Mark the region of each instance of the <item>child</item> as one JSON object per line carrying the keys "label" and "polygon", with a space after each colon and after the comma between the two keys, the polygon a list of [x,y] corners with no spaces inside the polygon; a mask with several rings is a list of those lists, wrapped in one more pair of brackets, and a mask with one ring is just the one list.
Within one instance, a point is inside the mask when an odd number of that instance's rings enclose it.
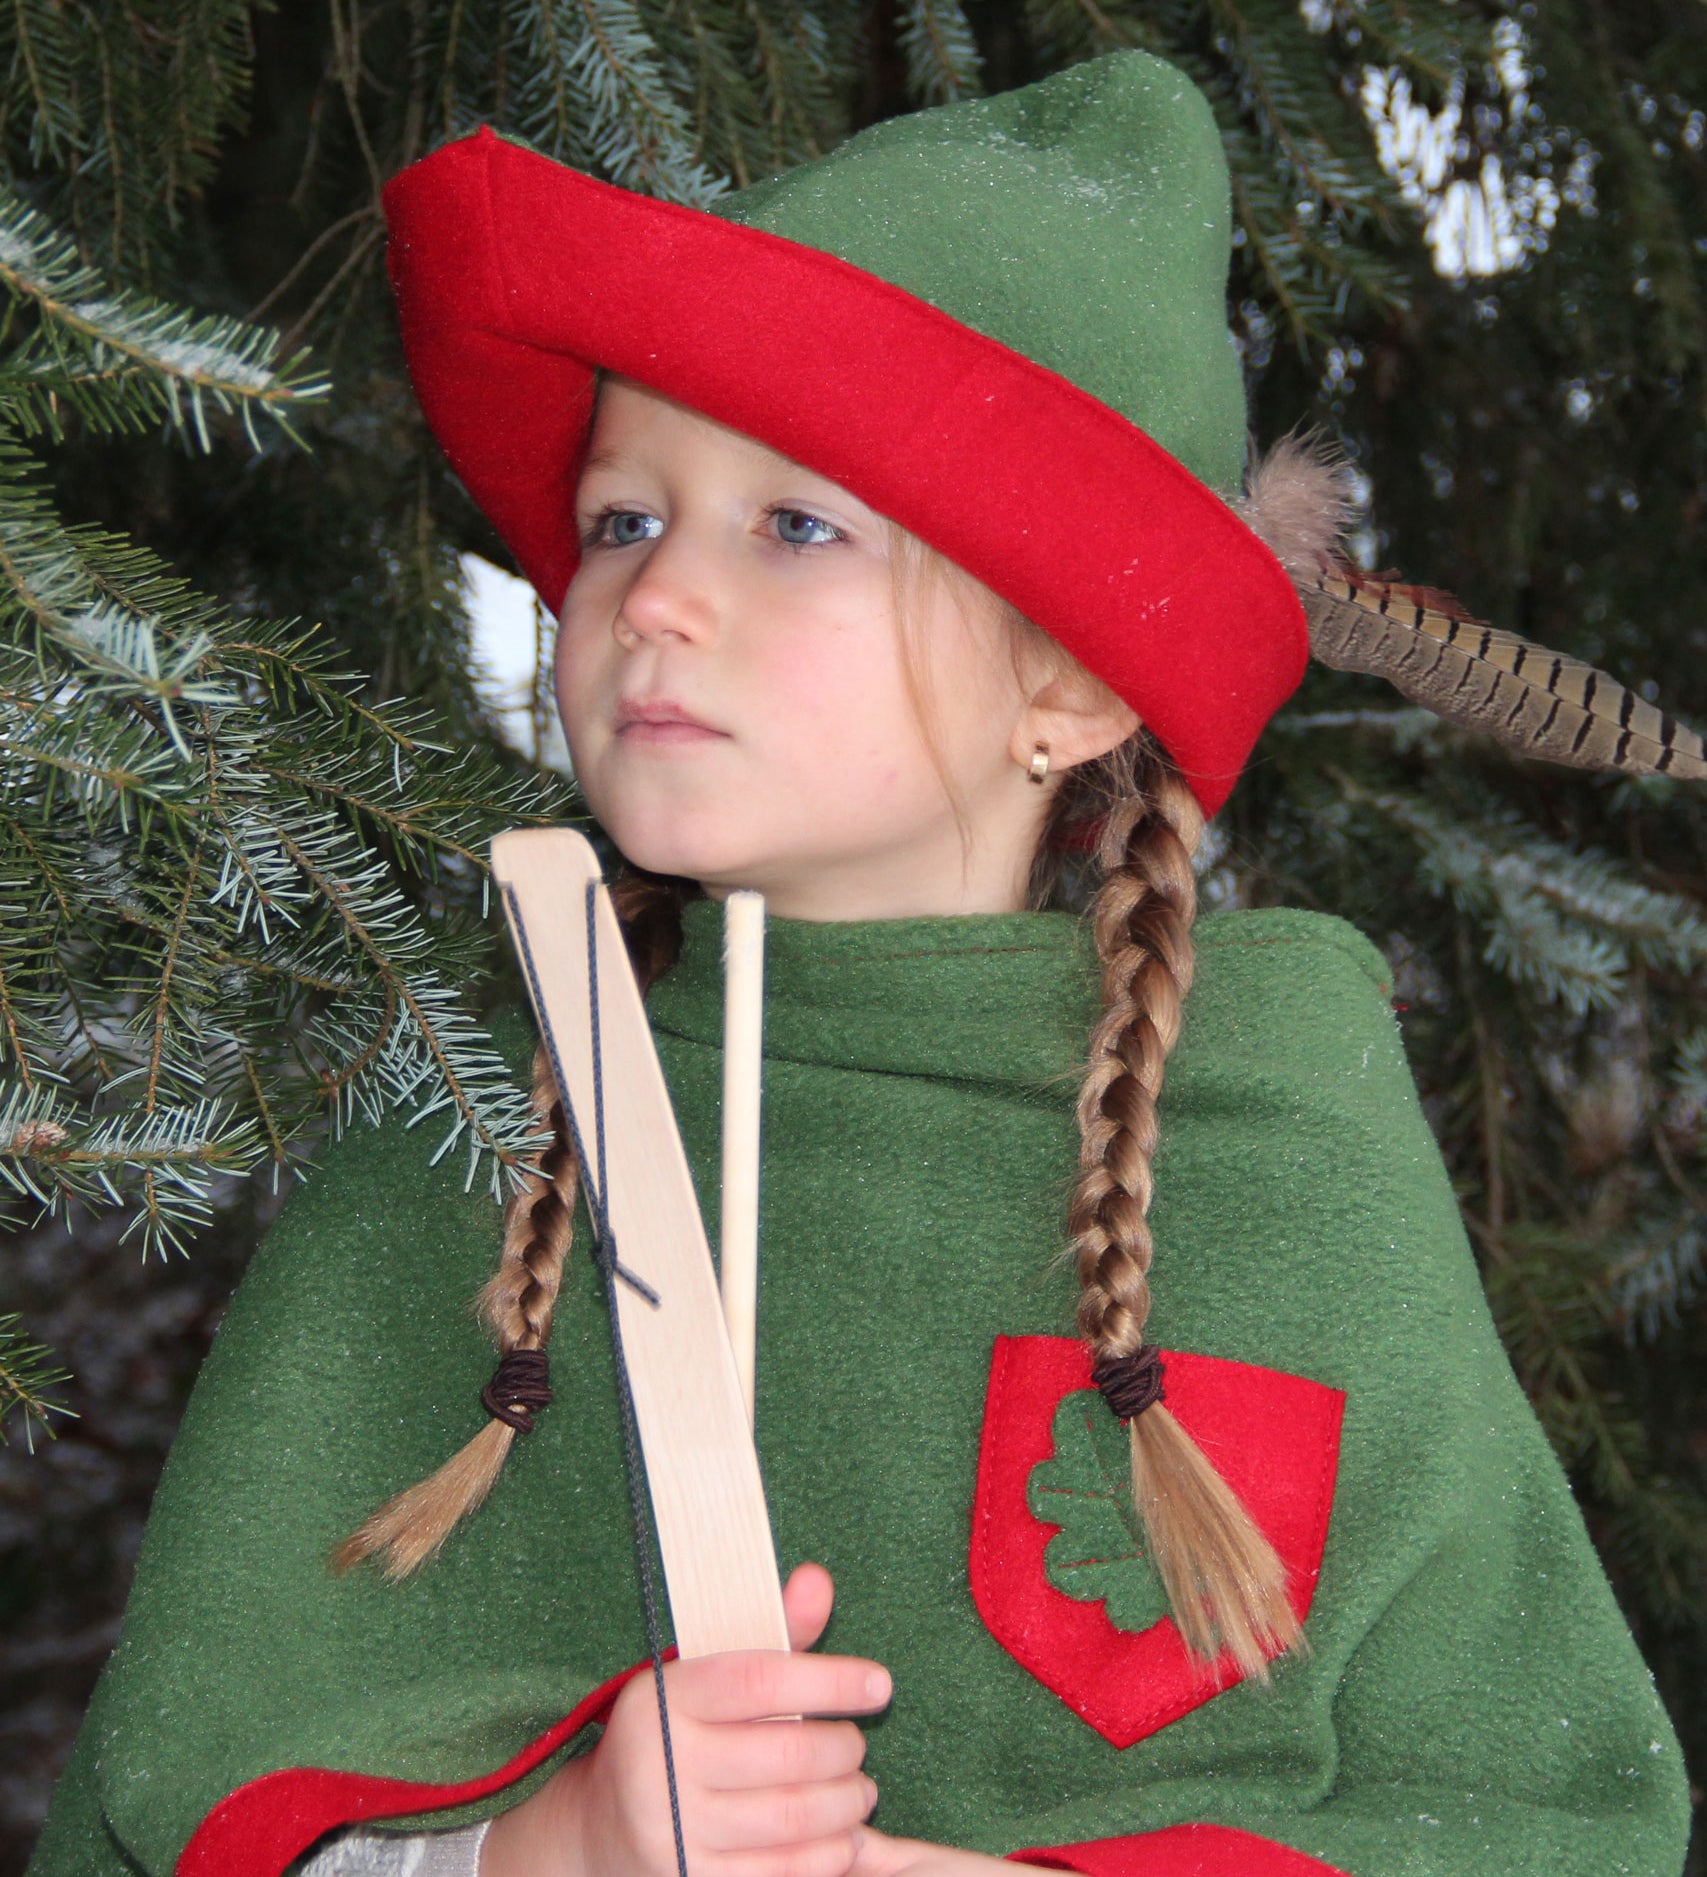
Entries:
{"label": "child", "polygon": [[[701,1196],[714,1191],[720,1059],[718,897],[740,885],[768,894],[765,1230],[756,1427],[781,1557],[795,1654],[708,1657],[665,1670],[687,1868],[737,1877],[970,1877],[1004,1857],[1104,1877],[1677,1873],[1687,1808],[1675,1745],[1545,1441],[1504,1362],[1398,1043],[1380,954],[1342,922],[1284,911],[1195,917],[1191,851],[1306,651],[1300,605],[1276,558],[1229,506],[1245,444],[1238,367],[1223,328],[1227,182],[1207,107],[1169,67],[1123,53],[1003,96],[880,124],[823,160],[697,213],[628,197],[486,135],[449,146],[392,185],[393,258],[412,370],[435,433],[560,619],[558,698],[587,800],[630,866],[618,896]],[[466,1302],[488,1276],[482,1214],[396,1125],[350,1140],[292,1203],[235,1298],[161,1485],[122,1643],[96,1696],[32,1872],[274,1876],[311,1848],[313,1872],[659,1873],[678,1866],[640,1616],[597,1274],[567,1253],[575,1173],[562,1139],[512,1208],[484,1308],[505,1359],[497,1372]],[[1333,499],[1293,452],[1246,511],[1304,568],[1332,541]],[[1090,874],[1090,918],[1061,909],[1071,875]]]}

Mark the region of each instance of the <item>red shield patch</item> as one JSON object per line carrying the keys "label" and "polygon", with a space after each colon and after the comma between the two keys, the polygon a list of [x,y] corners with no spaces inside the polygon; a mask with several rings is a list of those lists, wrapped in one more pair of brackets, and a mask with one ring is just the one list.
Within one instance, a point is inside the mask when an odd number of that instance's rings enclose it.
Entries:
{"label": "red shield patch", "polygon": [[[1065,1394],[1092,1387],[1089,1350],[1075,1338],[998,1337],[992,1354],[972,1528],[969,1580],[977,1609],[993,1636],[1017,1661],[1116,1747],[1124,1748],[1184,1715],[1242,1678],[1230,1656],[1206,1666],[1192,1657],[1171,1617],[1135,1633],[1115,1628],[1101,1603],[1080,1602],[1053,1587],[1045,1577],[1045,1549],[1058,1528],[1032,1516],[1026,1491],[1032,1470],[1052,1455],[1052,1417]],[[1270,1540],[1289,1572],[1288,1596],[1301,1621],[1307,1615],[1317,1584],[1332,1506],[1344,1403],[1344,1392],[1296,1375],[1243,1363],[1187,1353],[1166,1352],[1167,1406],[1198,1444]]]}

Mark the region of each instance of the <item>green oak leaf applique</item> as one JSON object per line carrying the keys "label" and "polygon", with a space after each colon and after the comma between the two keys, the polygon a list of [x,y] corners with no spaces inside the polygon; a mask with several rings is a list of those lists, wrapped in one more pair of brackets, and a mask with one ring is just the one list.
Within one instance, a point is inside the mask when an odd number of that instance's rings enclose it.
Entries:
{"label": "green oak leaf applique", "polygon": [[1069,1392],[1058,1405],[1052,1422],[1053,1455],[1033,1468],[1028,1481],[1028,1509],[1038,1521],[1061,1527],[1045,1549],[1045,1577],[1051,1586],[1078,1601],[1103,1601],[1109,1622],[1122,1631],[1141,1633],[1169,1614],[1165,1590],[1142,1544],[1142,1528],[1133,1503],[1127,1430],[1110,1413],[1098,1390]]}

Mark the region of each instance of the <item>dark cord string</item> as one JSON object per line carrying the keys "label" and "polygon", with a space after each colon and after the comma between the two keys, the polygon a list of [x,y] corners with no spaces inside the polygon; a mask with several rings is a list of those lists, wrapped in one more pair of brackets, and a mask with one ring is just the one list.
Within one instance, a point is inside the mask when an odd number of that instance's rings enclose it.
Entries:
{"label": "dark cord string", "polygon": [[586,890],[586,923],[594,1125],[596,1158],[589,1158],[545,1002],[526,927],[512,887],[504,886],[504,896],[578,1163],[594,1231],[594,1260],[605,1277],[619,1414],[648,1647],[652,1662],[679,1877],[689,1877],[663,1671],[661,1631],[651,1557],[649,1509],[644,1484],[644,1455],[639,1436],[614,1280],[619,1278],[654,1308],[661,1302],[658,1293],[620,1260],[606,1205],[607,1167],[597,940],[597,881],[589,881]]}
{"label": "dark cord string", "polygon": [[[598,1190],[594,1190],[594,1180],[578,1117],[569,1099],[569,1085],[542,993],[542,989],[524,919],[512,888],[506,884],[502,889],[511,926],[518,941],[519,950],[577,1160],[582,1173],[582,1189],[594,1227],[596,1260],[655,1308],[661,1303],[657,1292],[616,1257],[614,1239],[605,1216],[601,1166]],[[589,971],[596,969],[594,954],[589,950]],[[607,1246],[609,1250],[608,1268],[604,1260]]]}
{"label": "dark cord string", "polygon": [[[648,1536],[648,1516],[643,1484],[644,1455],[639,1440],[615,1285],[607,1279],[606,1287],[620,1412],[648,1643],[651,1654],[679,1877],[688,1877],[685,1846],[666,1697],[656,1595]],[[601,1243],[601,1262],[610,1273],[620,1269],[603,1197],[608,1192],[597,941],[597,882],[589,881],[586,890],[586,929],[591,1027],[591,1056],[600,1213],[597,1229]]]}

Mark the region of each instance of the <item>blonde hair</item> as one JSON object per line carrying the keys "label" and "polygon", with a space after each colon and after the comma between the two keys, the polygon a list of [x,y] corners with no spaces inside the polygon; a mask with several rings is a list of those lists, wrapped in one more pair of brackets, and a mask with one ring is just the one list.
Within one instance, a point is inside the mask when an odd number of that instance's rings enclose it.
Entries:
{"label": "blonde hair", "polygon": [[[1159,1095],[1193,975],[1194,856],[1204,819],[1188,785],[1151,735],[1142,728],[1108,754],[1070,769],[1054,786],[1031,870],[1028,902],[1037,909],[1057,902],[1074,851],[1089,848],[1098,879],[1088,915],[1101,965],[1102,1013],[1091,1033],[1078,1105],[1079,1167],[1067,1215],[1068,1250],[1080,1287],[1076,1324],[1098,1363],[1128,1361],[1144,1347],[1154,1243],[1149,1223]],[[1242,1504],[1174,1416],[1159,1401],[1128,1419],[1133,1499],[1177,1624],[1189,1648],[1206,1663],[1227,1650],[1244,1673],[1266,1680],[1266,1659],[1302,1643],[1302,1632],[1286,1595],[1286,1568]],[[534,1067],[535,1104],[554,1138],[506,1209],[500,1265],[479,1300],[501,1355],[545,1348],[569,1244],[578,1170],[543,1050]],[[495,1417],[437,1472],[379,1507],[337,1550],[336,1569],[373,1557],[393,1580],[407,1576],[436,1552],[460,1520],[480,1505],[497,1479],[515,1437],[513,1427]],[[673,962],[681,939],[681,908],[692,886],[629,870],[612,891],[643,991]],[[907,627],[922,581],[948,576],[989,591],[916,537],[891,524],[898,621],[911,699],[958,818],[962,814],[932,731],[934,712],[926,665]],[[1090,677],[1018,610],[997,601],[1019,676],[1040,664]]]}
{"label": "blonde hair", "polygon": [[[1103,1012],[1093,1028],[1077,1109],[1080,1138],[1079,1172],[1068,1210],[1069,1251],[1080,1285],[1076,1323],[1098,1362],[1129,1360],[1145,1345],[1154,1243],[1148,1219],[1164,1067],[1177,1039],[1194,968],[1191,932],[1197,903],[1192,858],[1204,828],[1200,808],[1178,770],[1143,730],[1107,756],[1068,773],[1056,795],[1033,877],[1034,897],[1045,890],[1073,835],[1094,829],[1099,882],[1089,914],[1101,967]],[[1127,1421],[1133,1498],[1180,1633],[1204,1662],[1226,1649],[1244,1673],[1266,1681],[1266,1658],[1300,1645],[1303,1633],[1286,1594],[1286,1569],[1268,1539],[1178,1420],[1158,1401]]]}

